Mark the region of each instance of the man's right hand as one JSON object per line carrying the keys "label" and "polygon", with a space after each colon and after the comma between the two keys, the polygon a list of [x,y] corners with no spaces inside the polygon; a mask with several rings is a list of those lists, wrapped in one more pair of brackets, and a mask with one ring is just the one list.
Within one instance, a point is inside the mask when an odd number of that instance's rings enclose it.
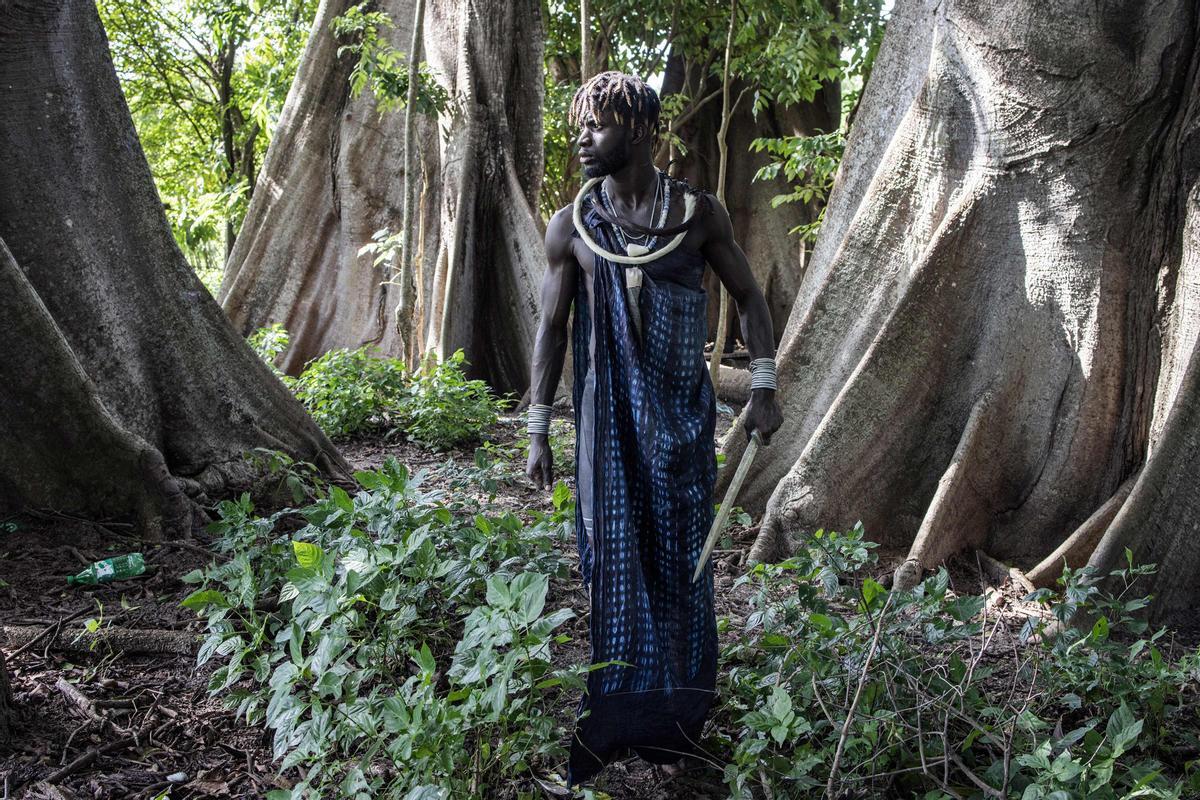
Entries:
{"label": "man's right hand", "polygon": [[526,472],[527,477],[539,488],[549,489],[553,484],[553,463],[552,454],[547,435],[543,434],[531,434],[528,460]]}

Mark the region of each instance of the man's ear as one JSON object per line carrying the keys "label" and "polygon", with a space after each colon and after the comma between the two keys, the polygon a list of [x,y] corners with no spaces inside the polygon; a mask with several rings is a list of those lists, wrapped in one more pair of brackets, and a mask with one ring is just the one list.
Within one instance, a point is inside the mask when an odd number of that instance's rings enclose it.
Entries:
{"label": "man's ear", "polygon": [[632,129],[631,144],[639,144],[650,136],[649,126],[643,123],[635,123]]}

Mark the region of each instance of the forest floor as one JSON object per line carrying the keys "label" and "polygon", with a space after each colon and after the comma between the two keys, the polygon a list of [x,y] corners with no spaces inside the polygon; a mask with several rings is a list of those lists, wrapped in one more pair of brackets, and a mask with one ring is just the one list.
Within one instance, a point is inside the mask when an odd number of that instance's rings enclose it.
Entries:
{"label": "forest floor", "polygon": [[[5,649],[19,723],[10,747],[0,746],[0,798],[260,798],[273,788],[290,788],[296,773],[281,773],[272,762],[270,733],[247,725],[207,692],[208,677],[216,662],[196,668],[193,637],[202,633],[202,622],[179,602],[194,589],[179,578],[210,561],[204,532],[184,543],[139,544],[118,524],[101,525],[61,516],[22,519],[18,530],[0,534],[0,619],[10,640]],[[728,796],[718,769],[703,767],[670,776],[632,756],[608,766],[595,787],[610,798],[649,800],[720,798]],[[380,437],[346,443],[342,450],[357,470],[375,468],[392,455],[413,469],[429,469],[426,485],[435,486],[454,464],[471,463],[473,449],[442,455]],[[733,547],[716,552],[717,617],[730,617],[732,631],[745,616],[746,596],[733,587],[756,529],[734,525],[730,530]],[[64,578],[95,560],[135,550],[143,552],[152,573],[138,579],[94,587],[68,586]],[[555,656],[565,664],[587,660],[587,596],[576,574],[570,582],[552,587],[549,607],[571,606],[577,615],[566,630],[573,640]],[[499,486],[494,502],[519,514],[529,509],[551,510],[550,495],[522,480]],[[494,440],[511,448],[519,441],[516,421],[506,420],[493,431]],[[960,591],[981,591],[978,576],[964,562],[954,577]],[[88,629],[131,631],[123,641],[88,636]],[[895,561],[882,554],[876,570],[881,578]],[[571,462],[561,455],[557,469],[568,479]],[[34,632],[46,634],[29,647],[17,645]],[[563,708],[563,722],[569,722],[573,708]],[[729,416],[721,415],[721,427],[728,428]],[[538,793],[532,783],[522,789]]]}

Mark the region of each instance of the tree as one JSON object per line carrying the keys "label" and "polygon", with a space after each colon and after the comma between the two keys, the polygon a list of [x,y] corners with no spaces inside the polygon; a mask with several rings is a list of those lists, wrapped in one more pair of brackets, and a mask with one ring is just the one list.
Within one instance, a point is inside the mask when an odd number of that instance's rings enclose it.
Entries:
{"label": "tree", "polygon": [[36,4],[0,3],[0,41],[21,45],[0,48],[0,84],[5,112],[0,119],[0,146],[9,156],[0,172],[0,313],[6,321],[0,378],[10,390],[0,395],[0,512],[45,508],[97,517],[134,518],[146,537],[188,534],[197,505],[250,486],[256,477],[243,455],[254,448],[277,449],[317,464],[329,473],[347,472],[346,464],[285,388],[231,328],[213,299],[198,281],[174,241],[120,89],[95,6],[87,0],[60,0]]}
{"label": "tree", "polygon": [[[1129,545],[1140,560],[1157,560],[1158,615],[1175,619],[1193,598],[1199,494],[1189,479],[1196,465],[1197,194],[1200,142],[1194,135],[1198,93],[1197,9],[1183,0],[1149,8],[1126,4],[1070,13],[1063,3],[1015,2],[1002,7],[914,0],[897,4],[855,124],[811,265],[787,326],[779,362],[786,424],[762,455],[740,502],[766,511],[751,557],[770,560],[790,552],[796,533],[863,522],[878,540],[909,552],[895,579],[903,586],[956,551],[975,547],[1030,568],[1049,556],[1107,566]],[[733,435],[725,453],[736,464],[745,436]],[[1101,542],[1051,556],[1064,542]]]}
{"label": "tree", "polygon": [[[342,52],[329,26],[336,17],[356,13],[345,0],[326,0],[319,9],[311,38],[259,181],[273,191],[257,192],[227,268],[221,303],[242,332],[279,321],[290,331],[292,344],[282,366],[291,373],[325,350],[374,342],[384,351],[413,360],[432,348],[443,356],[463,347],[476,373],[502,391],[526,387],[543,260],[536,210],[542,171],[542,37],[537,5],[527,0],[429,4],[422,37],[429,67],[418,78],[429,101],[417,123],[420,175],[403,176],[403,116],[375,109],[380,99],[398,103],[409,83],[401,48],[408,46],[413,7],[408,0],[380,3],[390,27],[376,14],[357,30],[383,40],[379,47],[360,37],[356,52]],[[418,185],[411,268],[415,284],[412,324],[396,329],[393,311],[399,295],[386,283],[403,270],[378,271],[362,248],[372,244],[373,232],[401,228],[404,183]],[[355,96],[350,83],[359,76],[357,87],[370,89]]]}
{"label": "tree", "polygon": [[98,0],[98,8],[109,37],[114,60],[177,241],[204,280],[215,287],[249,200],[259,164],[269,142],[316,5],[315,0],[152,0],[136,4],[122,0]]}

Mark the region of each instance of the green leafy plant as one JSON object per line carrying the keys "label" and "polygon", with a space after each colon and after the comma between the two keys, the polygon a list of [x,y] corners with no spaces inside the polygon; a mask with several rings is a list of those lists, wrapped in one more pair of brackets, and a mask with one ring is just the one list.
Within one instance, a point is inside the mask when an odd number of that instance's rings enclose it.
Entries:
{"label": "green leafy plant", "polygon": [[[404,106],[409,86],[409,71],[406,54],[391,45],[386,36],[395,25],[385,12],[368,10],[369,4],[361,3],[349,8],[333,22],[334,34],[347,43],[339,48],[339,55],[352,54],[356,59],[350,78],[351,94],[356,97],[369,87],[373,91],[378,109],[383,112]],[[435,114],[449,107],[449,94],[436,80],[426,64],[421,64],[418,73],[415,110],[423,114]]]}
{"label": "green leafy plant", "polygon": [[509,401],[495,397],[483,380],[467,380],[464,373],[465,355],[460,349],[440,363],[430,362],[422,369],[411,376],[406,394],[402,397],[396,410],[398,426],[409,440],[437,449],[445,449],[480,439],[483,433],[497,422],[499,412],[509,405]]}
{"label": "green leafy plant", "polygon": [[[585,668],[555,669],[551,662],[551,648],[568,640],[558,631],[574,614],[568,609],[547,610],[551,581],[567,576],[567,562],[560,552],[574,511],[565,497],[551,514],[534,513],[531,525],[510,514],[492,515],[469,499],[450,500],[442,491],[423,489],[424,478],[390,459],[379,471],[357,473],[362,490],[352,495],[334,486],[314,504],[258,518],[248,498],[222,503],[212,530],[229,561],[184,576],[200,586],[182,604],[204,616],[209,631],[198,661],[220,660],[208,687],[250,723],[264,724],[274,735],[274,753],[283,769],[304,766],[304,778],[290,792],[274,791],[274,798],[358,797],[399,798],[418,796],[488,796],[528,774],[533,765],[562,759],[566,733],[551,711],[582,689]],[[289,534],[283,519],[297,514],[308,523]]]}
{"label": "green leafy plant", "polygon": [[293,385],[294,392],[323,430],[332,437],[347,436],[370,428],[387,427],[393,422],[396,411],[409,394],[409,373],[401,361],[383,356],[368,346],[352,350],[342,349],[330,351],[310,362]]}
{"label": "green leafy plant", "polygon": [[279,356],[288,349],[291,337],[281,323],[273,323],[270,325],[259,328],[248,337],[247,342],[257,355],[286,383],[291,380],[276,367],[276,362]]}
{"label": "green leafy plant", "polygon": [[762,785],[775,797],[890,796],[1081,800],[1085,798],[1182,797],[1181,774],[1169,779],[1157,755],[1195,740],[1198,724],[1188,708],[1195,700],[1197,656],[1194,651],[1172,662],[1157,648],[1163,632],[1148,635],[1136,615],[1146,600],[1129,594],[1136,578],[1153,567],[1128,565],[1106,577],[1125,589],[1113,596],[1093,571],[1067,572],[1061,594],[1040,592],[1026,599],[1044,601],[1048,612],[1030,626],[1030,633],[1044,629],[1044,618],[1070,619],[1081,613],[1097,616],[1089,630],[1069,629],[1020,651],[1001,632],[1002,619],[990,617],[984,597],[954,594],[945,569],[908,592],[889,591],[869,577],[856,577],[876,563],[860,526],[846,534],[817,531],[795,557],[778,565],[757,565],[738,583],[755,590],[744,626],[724,653],[725,671],[719,740],[731,755],[724,777],[733,798],[749,798]]}
{"label": "green leafy plant", "polygon": [[782,173],[791,186],[791,192],[772,197],[772,208],[788,203],[819,204],[821,208],[818,218],[812,222],[798,226],[789,232],[798,234],[807,241],[815,241],[823,218],[825,203],[832,188],[845,146],[844,131],[837,131],[810,136],[789,136],[778,138],[758,138],[751,143],[751,151],[764,152],[771,158],[771,162],[758,170],[754,177],[755,181],[772,180]]}

